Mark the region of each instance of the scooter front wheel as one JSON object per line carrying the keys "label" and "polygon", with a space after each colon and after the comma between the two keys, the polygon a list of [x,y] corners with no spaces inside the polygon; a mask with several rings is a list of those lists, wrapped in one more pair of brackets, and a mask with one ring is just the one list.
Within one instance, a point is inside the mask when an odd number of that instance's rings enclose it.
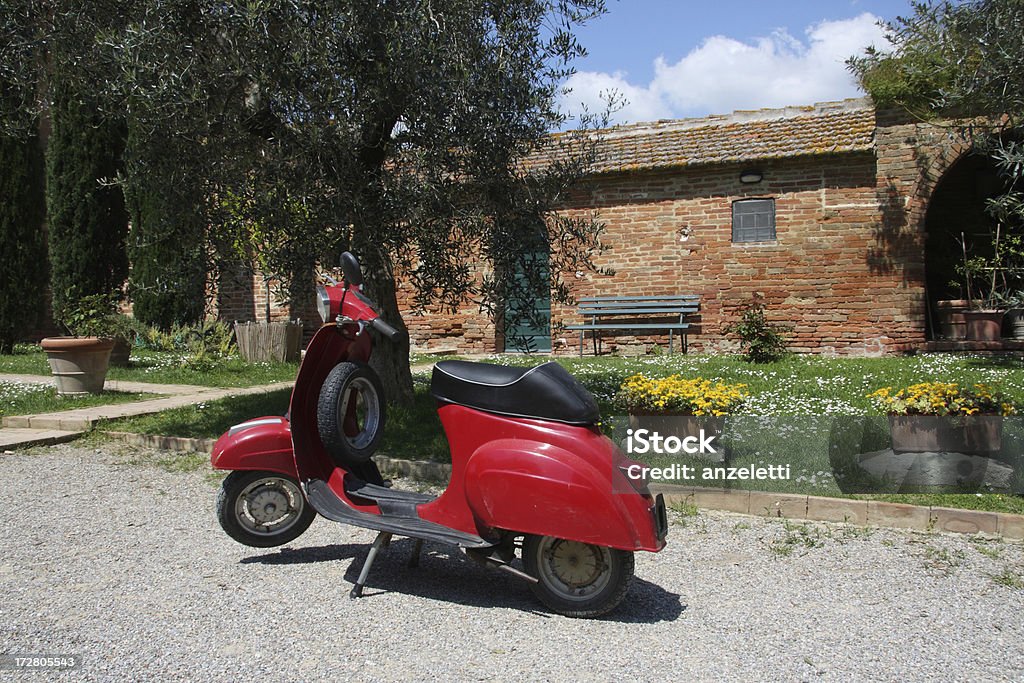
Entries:
{"label": "scooter front wheel", "polygon": [[619,605],[625,596],[634,571],[634,560],[632,552],[547,536],[526,536],[523,549],[523,560],[527,572],[539,580],[531,586],[535,594],[545,605],[557,613],[572,617],[596,617],[606,614]]}
{"label": "scooter front wheel", "polygon": [[225,478],[217,499],[217,516],[222,527],[229,536],[240,543],[253,547],[271,547],[285,544],[300,536],[311,524],[316,514],[315,510],[308,504],[297,481],[290,477],[278,473],[262,471],[234,471]]}

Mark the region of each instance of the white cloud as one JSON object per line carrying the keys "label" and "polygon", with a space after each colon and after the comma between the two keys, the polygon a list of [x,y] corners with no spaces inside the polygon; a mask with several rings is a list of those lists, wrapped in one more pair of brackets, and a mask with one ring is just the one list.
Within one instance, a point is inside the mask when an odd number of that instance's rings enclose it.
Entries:
{"label": "white cloud", "polygon": [[660,56],[655,62],[655,78],[646,85],[631,84],[622,73],[579,72],[569,79],[567,86],[572,91],[561,99],[563,108],[574,111],[583,102],[593,111],[604,108],[598,94],[612,90],[619,92],[630,103],[615,116],[616,122],[638,122],[670,117],[701,116],[711,113],[727,113],[734,110],[809,104],[858,96],[859,92],[844,63],[847,58],[860,52],[869,45],[885,46],[883,33],[874,14],[866,13],[852,19],[820,22],[805,29],[805,40],[800,40],[782,29],[748,44],[725,36],[711,36],[675,64],[669,64]]}
{"label": "white cloud", "polygon": [[637,86],[628,83],[623,73],[578,72],[569,79],[567,86],[572,91],[562,97],[563,110],[567,104],[573,112],[577,113],[584,109],[592,114],[598,114],[604,111],[610,94],[615,93],[628,103],[614,116],[616,122],[633,121],[650,121],[674,116],[671,107],[655,92],[649,87]]}

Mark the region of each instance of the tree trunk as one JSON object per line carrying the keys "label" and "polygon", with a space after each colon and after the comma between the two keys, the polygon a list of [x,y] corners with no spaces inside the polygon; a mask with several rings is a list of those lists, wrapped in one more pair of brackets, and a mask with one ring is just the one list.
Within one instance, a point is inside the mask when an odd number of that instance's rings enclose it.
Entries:
{"label": "tree trunk", "polygon": [[[388,233],[387,206],[382,178],[386,176],[384,168],[392,131],[397,123],[402,107],[392,102],[382,101],[377,103],[363,128],[362,135],[363,144],[358,155],[364,181],[361,191],[360,211],[355,221],[362,229],[352,244],[361,260],[365,289],[369,297],[374,300],[382,319],[403,333],[394,342],[374,332],[375,342],[370,364],[379,376],[388,402],[409,405],[413,399],[413,388],[409,359],[410,343],[407,328],[402,319],[398,305],[392,257],[380,239]],[[375,46],[374,51],[382,61],[387,51],[382,38]],[[400,99],[396,93],[391,95]]]}
{"label": "tree trunk", "polygon": [[374,332],[374,350],[369,363],[381,379],[386,399],[390,403],[409,405],[413,399],[413,387],[409,361],[410,343],[407,329],[400,313],[393,273],[389,258],[374,249],[366,249],[361,254],[363,261],[364,288],[367,294],[377,305],[378,311],[385,322],[404,333],[394,342]]}

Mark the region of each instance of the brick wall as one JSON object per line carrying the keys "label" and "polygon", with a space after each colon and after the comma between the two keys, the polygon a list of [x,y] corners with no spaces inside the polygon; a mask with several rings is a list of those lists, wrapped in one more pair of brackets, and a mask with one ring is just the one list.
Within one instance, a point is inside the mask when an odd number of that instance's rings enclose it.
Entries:
{"label": "brick wall", "polygon": [[266,321],[268,301],[270,321],[302,320],[306,340],[322,323],[316,309],[315,297],[311,294],[291,304],[280,302],[275,295],[277,281],[271,281],[269,291],[261,273],[254,273],[239,265],[223,265],[217,282],[209,282],[211,301],[209,313],[224,321],[233,322]]}
{"label": "brick wall", "polygon": [[[889,111],[876,114],[875,150],[765,161],[603,174],[592,178],[566,212],[597,210],[607,227],[604,239],[611,249],[597,258],[597,265],[615,270],[615,275],[564,273],[575,296],[640,295],[695,293],[703,297],[697,327],[690,334],[691,349],[713,352],[735,351],[737,343],[724,334],[724,327],[737,319],[738,309],[755,298],[766,303],[770,319],[791,325],[790,348],[802,352],[873,355],[921,348],[925,341],[925,216],[931,192],[944,173],[965,151],[945,128],[904,120]],[[399,281],[398,298],[415,349],[479,353],[503,350],[500,330],[475,304],[467,303],[453,311],[437,306],[415,311],[411,283]],[[211,286],[214,314],[226,321],[264,320],[267,296],[261,275],[227,268]],[[776,241],[734,245],[731,238],[732,201],[746,198],[774,198],[776,206]],[[578,353],[578,334],[560,327],[580,321],[572,308],[552,302],[553,353]],[[290,307],[278,304],[271,293],[271,320],[303,319],[309,335],[320,324],[312,295]],[[667,344],[667,335],[618,334],[607,336],[606,349],[642,353]],[[764,174],[761,183],[746,185],[738,182],[741,168],[756,168]]]}
{"label": "brick wall", "polygon": [[[756,298],[767,305],[769,319],[791,325],[790,346],[794,351],[830,354],[879,355],[923,348],[926,339],[925,216],[931,192],[944,173],[965,151],[964,145],[950,137],[947,128],[908,121],[888,111],[876,115],[875,150],[777,160],[602,175],[591,180],[570,212],[597,209],[607,228],[604,239],[610,248],[596,263],[615,270],[614,276],[565,273],[575,296],[642,295],[694,293],[702,296],[701,314],[690,338],[691,349],[713,352],[735,351],[737,342],[724,334],[724,328],[737,319],[740,307]],[[501,336],[476,308],[467,307],[454,314],[430,314],[421,319],[407,317],[415,346],[452,348],[461,351],[501,350]],[[777,240],[766,243],[733,244],[731,237],[732,201],[747,198],[775,198]],[[578,333],[558,328],[580,321],[572,306],[552,306],[553,353],[578,353]],[[623,353],[641,353],[668,342],[667,335],[616,334],[606,337],[606,348]],[[755,166],[764,176],[759,184],[740,184],[740,170]]]}
{"label": "brick wall", "polygon": [[[611,248],[597,263],[617,271],[611,276],[586,275],[576,280],[575,296],[642,295],[689,293],[701,295],[699,326],[691,336],[691,348],[709,351],[734,351],[736,342],[725,337],[724,327],[736,320],[739,308],[756,299],[765,303],[770,319],[791,325],[790,346],[797,351],[873,354],[901,350],[922,343],[922,285],[914,261],[918,259],[906,244],[885,244],[880,205],[886,199],[876,184],[875,155],[864,153],[767,162],[757,165],[763,176],[761,183],[746,185],[739,182],[740,165],[723,165],[602,177],[591,184],[589,203],[598,209],[607,226],[606,239]],[[747,198],[774,198],[776,210],[776,241],[759,243],[732,243],[732,201]],[[611,345],[639,352],[655,343],[666,344],[667,337],[615,335]],[[552,314],[555,324],[579,322],[571,307],[560,307]],[[568,334],[560,346],[568,351],[578,351],[576,335]]]}
{"label": "brick wall", "polygon": [[[397,297],[404,321],[409,331],[411,344],[414,351],[437,351],[446,350],[464,353],[489,353],[502,350],[503,342],[493,322],[474,303],[463,303],[454,312],[440,305],[433,305],[421,311],[415,305],[415,293],[413,285],[404,279],[397,283]],[[478,283],[485,273],[486,264],[477,263],[473,266],[475,279]]]}

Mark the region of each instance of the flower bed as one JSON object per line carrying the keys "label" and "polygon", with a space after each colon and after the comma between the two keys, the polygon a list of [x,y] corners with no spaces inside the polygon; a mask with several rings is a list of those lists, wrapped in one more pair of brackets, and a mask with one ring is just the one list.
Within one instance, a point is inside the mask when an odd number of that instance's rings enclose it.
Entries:
{"label": "flower bed", "polygon": [[877,409],[888,415],[893,451],[897,453],[943,452],[986,455],[998,453],[1002,447],[1002,418],[1017,413],[1015,405],[1002,393],[985,384],[977,383],[971,386],[962,386],[956,383],[926,382],[893,391],[892,387],[882,388],[868,395]]}
{"label": "flower bed", "polygon": [[894,391],[892,387],[883,387],[868,395],[875,406],[885,414],[899,416],[962,416],[981,415],[1002,416],[1015,415],[1017,411],[1013,403],[1002,393],[985,384],[977,383],[970,387],[962,386],[955,383],[927,382],[912,385],[908,387]]}
{"label": "flower bed", "polygon": [[745,384],[729,384],[700,378],[684,379],[680,374],[658,379],[638,374],[629,377],[623,382],[616,397],[616,404],[630,414],[670,414],[704,416],[723,416],[733,412],[742,405],[747,396]]}

